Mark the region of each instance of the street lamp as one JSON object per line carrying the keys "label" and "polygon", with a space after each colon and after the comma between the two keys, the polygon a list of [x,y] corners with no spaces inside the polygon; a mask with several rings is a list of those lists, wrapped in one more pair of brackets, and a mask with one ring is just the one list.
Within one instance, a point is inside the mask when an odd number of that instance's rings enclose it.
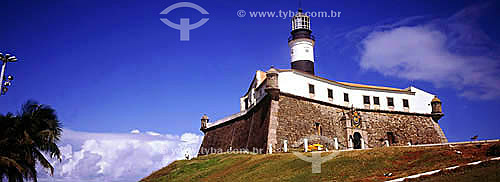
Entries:
{"label": "street lamp", "polygon": [[4,76],[5,78],[5,72],[6,64],[9,62],[16,62],[17,60],[18,59],[14,56],[9,55],[11,54],[7,54],[3,55],[1,52],[0,55],[0,59],[2,62],[2,67],[0,77],[0,95],[5,95],[8,90],[8,88],[11,84],[11,81],[15,78],[11,75],[7,76],[5,80]]}

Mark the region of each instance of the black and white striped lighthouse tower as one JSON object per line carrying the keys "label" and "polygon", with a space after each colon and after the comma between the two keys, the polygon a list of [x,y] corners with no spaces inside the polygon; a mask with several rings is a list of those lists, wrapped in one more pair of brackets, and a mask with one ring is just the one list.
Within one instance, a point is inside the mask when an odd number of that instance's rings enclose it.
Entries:
{"label": "black and white striped lighthouse tower", "polygon": [[302,71],[314,75],[314,49],[315,39],[311,34],[312,32],[310,28],[310,17],[303,13],[302,9],[299,9],[297,14],[292,18],[292,25],[291,36],[288,41],[288,44],[290,48],[291,60],[291,68],[293,69]]}

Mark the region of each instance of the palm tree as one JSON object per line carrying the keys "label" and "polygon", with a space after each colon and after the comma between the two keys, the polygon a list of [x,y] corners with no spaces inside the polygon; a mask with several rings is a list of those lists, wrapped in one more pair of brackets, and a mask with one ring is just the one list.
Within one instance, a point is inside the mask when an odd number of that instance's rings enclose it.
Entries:
{"label": "palm tree", "polygon": [[0,115],[0,182],[5,178],[12,182],[23,182],[25,179],[30,180],[37,181],[37,177],[36,164],[38,163],[43,167],[50,170],[51,175],[53,175],[53,167],[45,156],[61,160],[61,154],[57,144],[60,139],[62,131],[61,124],[57,117],[54,109],[46,105],[41,105],[34,101],[28,100],[22,107],[16,116],[9,112],[5,115]]}

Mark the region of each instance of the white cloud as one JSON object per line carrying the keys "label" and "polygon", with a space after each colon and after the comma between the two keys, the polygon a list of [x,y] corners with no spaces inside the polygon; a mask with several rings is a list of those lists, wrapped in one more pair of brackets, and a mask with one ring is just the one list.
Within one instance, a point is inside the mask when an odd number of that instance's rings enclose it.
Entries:
{"label": "white cloud", "polygon": [[139,134],[141,132],[137,129],[132,130],[130,133],[135,134]]}
{"label": "white cloud", "polygon": [[421,21],[423,17],[410,18],[388,25],[378,25],[372,28],[364,27],[346,34],[347,39],[355,37],[364,37],[359,45],[361,50],[360,67],[365,70],[372,70],[387,76],[392,76],[409,80],[419,80],[431,82],[438,87],[450,87],[459,91],[461,95],[471,99],[492,99],[500,97],[500,46],[489,38],[487,34],[482,31],[477,23],[483,11],[488,8],[490,4],[482,4],[469,7],[448,18],[434,19],[416,24],[415,21]]}
{"label": "white cloud", "polygon": [[161,134],[156,132],[149,131],[145,133],[152,136],[161,136]]}
{"label": "white cloud", "polygon": [[78,132],[68,129],[64,129],[60,149],[62,153],[62,162],[54,161],[52,163],[55,168],[54,177],[51,177],[44,173],[40,173],[39,181],[73,181],[77,182],[82,181],[88,182],[115,181],[125,182],[130,181],[137,181],[154,171],[163,167],[175,160],[184,159],[186,153],[192,156],[196,156],[202,139],[201,135],[190,133],[185,133],[179,136],[175,135],[161,135],[155,132],[150,132],[155,135],[132,132],[135,134],[99,133]]}

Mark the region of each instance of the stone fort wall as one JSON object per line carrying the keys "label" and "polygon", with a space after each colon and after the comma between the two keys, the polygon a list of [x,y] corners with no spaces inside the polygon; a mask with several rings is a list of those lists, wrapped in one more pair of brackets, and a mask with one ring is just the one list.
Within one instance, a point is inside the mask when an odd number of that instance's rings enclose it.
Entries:
{"label": "stone fort wall", "polygon": [[[360,132],[365,142],[365,146],[369,148],[382,147],[388,139],[388,132],[392,133],[394,137],[393,145],[407,145],[409,141],[413,144],[423,144],[447,142],[446,138],[440,127],[432,118],[431,114],[422,114],[393,111],[385,111],[366,109],[356,109],[362,119],[362,128],[352,128],[351,123],[352,115],[349,108],[290,94],[280,92],[276,94],[269,94],[255,106],[251,108],[247,114],[212,128],[207,129],[199,153],[201,155],[207,154],[206,149],[214,148],[226,151],[230,148],[235,149],[247,149],[251,151],[255,148],[267,153],[268,145],[273,145],[273,151],[280,152],[283,146],[284,140],[288,141],[288,148],[303,148],[303,138],[313,135],[319,134],[330,139],[337,138],[341,149],[353,148],[349,141],[349,136],[356,132]],[[326,145],[329,149],[333,149],[332,145],[321,140],[310,140],[309,144],[318,143]],[[318,123],[322,127],[318,131]]]}
{"label": "stone fort wall", "polygon": [[[390,111],[381,111],[365,109],[358,109],[362,119],[362,126],[359,130],[351,128],[351,119],[350,108],[331,104],[302,97],[289,94],[281,93],[279,100],[278,127],[277,136],[278,146],[283,146],[283,141],[287,140],[290,145],[303,143],[303,138],[318,133],[317,122],[321,127],[321,135],[332,139],[337,137],[340,149],[347,149],[349,145],[348,136],[354,131],[362,133],[366,146],[370,148],[377,147],[381,147],[385,145],[384,141],[388,139],[387,132],[393,133],[395,140],[391,145],[407,145],[409,141],[413,144],[423,144],[447,142],[446,137],[437,123],[433,121],[431,115]],[[329,149],[333,149],[333,146],[328,146]]]}
{"label": "stone fort wall", "polygon": [[[321,129],[321,136],[329,137],[332,141],[337,136],[339,143],[344,144],[344,142],[347,149],[346,128],[346,124],[343,118],[344,114],[342,109],[336,108],[329,106],[309,101],[303,98],[296,96],[281,94],[279,100],[278,126],[277,135],[278,146],[283,146],[283,141],[287,140],[290,146],[298,148],[303,147],[303,139],[306,137],[317,134],[318,130],[316,127],[316,123],[320,123]],[[318,141],[312,141],[308,144],[317,143],[326,144]]]}
{"label": "stone fort wall", "polygon": [[248,149],[251,153],[253,149],[260,149],[263,153],[265,151],[267,140],[269,124],[270,108],[270,103],[271,101],[270,97],[265,97],[258,104],[253,107],[244,115],[214,127],[215,128],[210,128],[205,131],[205,135],[199,151],[199,155],[204,155],[216,152],[227,152],[230,148],[234,150]]}

